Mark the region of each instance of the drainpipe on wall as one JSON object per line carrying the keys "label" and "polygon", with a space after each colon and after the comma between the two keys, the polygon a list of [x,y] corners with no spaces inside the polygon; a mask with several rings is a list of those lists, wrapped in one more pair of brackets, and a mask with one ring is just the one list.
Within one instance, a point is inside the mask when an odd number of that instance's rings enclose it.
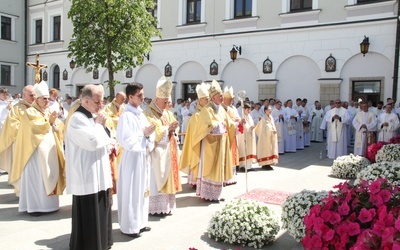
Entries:
{"label": "drainpipe on wall", "polygon": [[397,101],[397,94],[398,82],[399,62],[399,57],[400,35],[400,15],[399,17],[400,11],[400,4],[398,0],[397,5],[398,3],[397,17],[396,21],[397,25],[396,28],[397,28],[396,32],[395,51],[394,66],[393,83],[392,98]]}

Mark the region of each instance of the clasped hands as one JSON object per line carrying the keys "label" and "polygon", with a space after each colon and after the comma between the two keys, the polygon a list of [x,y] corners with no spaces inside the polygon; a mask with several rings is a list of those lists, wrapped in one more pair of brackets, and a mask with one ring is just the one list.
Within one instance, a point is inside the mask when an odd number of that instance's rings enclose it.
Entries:
{"label": "clasped hands", "polygon": [[145,137],[149,137],[155,130],[156,126],[153,124],[151,124],[151,125],[144,128],[143,131]]}
{"label": "clasped hands", "polygon": [[169,123],[168,131],[172,131],[177,130],[175,129],[179,126],[179,122],[177,121],[174,122],[170,124]]}

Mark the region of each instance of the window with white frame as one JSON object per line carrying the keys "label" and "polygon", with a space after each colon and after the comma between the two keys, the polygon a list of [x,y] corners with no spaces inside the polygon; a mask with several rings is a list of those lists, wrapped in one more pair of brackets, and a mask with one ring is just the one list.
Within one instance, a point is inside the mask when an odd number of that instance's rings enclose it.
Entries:
{"label": "window with white frame", "polygon": [[41,19],[37,19],[39,20],[35,20],[35,44],[39,44],[42,43],[43,31],[43,20]]}
{"label": "window with white frame", "polygon": [[1,65],[1,74],[0,72],[1,81],[0,85],[5,86],[10,86],[11,84],[11,79],[12,67],[10,65],[2,64]]}
{"label": "window with white frame", "polygon": [[53,79],[53,88],[60,89],[60,69],[58,65],[56,65],[53,70],[52,81]]}
{"label": "window with white frame", "polygon": [[311,0],[291,0],[290,3],[290,10],[291,12],[296,11],[301,11],[312,10],[313,1]]}
{"label": "window with white frame", "polygon": [[61,16],[59,15],[57,16],[53,16],[52,19],[52,41],[60,41],[61,39]]}
{"label": "window with white frame", "polygon": [[251,0],[235,0],[234,3],[234,18],[238,18],[251,17],[252,15],[252,7],[253,1]]}
{"label": "window with white frame", "polygon": [[1,39],[8,40],[12,40],[12,19],[11,17],[3,16],[2,14],[1,19]]}
{"label": "window with white frame", "polygon": [[148,9],[148,11],[156,20],[157,18],[157,12],[158,8],[157,4],[157,0],[153,0],[154,2],[154,8],[152,9]]}
{"label": "window with white frame", "polygon": [[191,23],[200,23],[201,21],[201,0],[187,0],[187,14],[186,23],[190,24]]}

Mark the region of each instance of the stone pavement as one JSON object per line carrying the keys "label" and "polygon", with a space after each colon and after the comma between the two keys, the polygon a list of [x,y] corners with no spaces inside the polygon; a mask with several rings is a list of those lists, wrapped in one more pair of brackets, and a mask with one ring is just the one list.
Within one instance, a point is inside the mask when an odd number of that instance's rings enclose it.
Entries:
{"label": "stone pavement", "polygon": [[[227,201],[215,204],[203,201],[196,196],[194,190],[185,184],[181,193],[177,194],[177,207],[173,214],[164,218],[150,216],[149,226],[153,229],[149,232],[143,233],[140,238],[133,239],[121,234],[118,226],[116,196],[113,208],[113,228],[114,244],[112,249],[141,249],[146,250],[150,249],[165,250],[186,250],[192,247],[200,250],[207,249],[253,249],[215,242],[207,236],[207,225],[213,214],[237,196],[246,193],[246,173],[238,173],[236,176],[238,184],[224,188],[222,195]],[[68,249],[69,237],[71,226],[71,195],[60,196],[60,211],[39,217],[33,217],[25,213],[18,213],[18,199],[13,192],[12,187],[7,184],[7,176],[0,176],[0,249]],[[330,176],[330,168],[333,160],[325,158],[325,143],[312,143],[311,147],[306,148],[295,153],[288,153],[280,156],[279,164],[274,167],[274,171],[264,171],[259,168],[247,173],[247,181],[248,191],[258,188],[271,189],[295,193],[304,189],[319,190],[330,190],[334,184],[344,181]],[[281,230],[277,236],[275,242],[263,249],[302,249],[302,245],[294,240],[285,230]],[[280,205],[266,205],[275,212],[276,217],[280,219],[281,211]],[[186,183],[186,175],[182,174],[182,183]]]}

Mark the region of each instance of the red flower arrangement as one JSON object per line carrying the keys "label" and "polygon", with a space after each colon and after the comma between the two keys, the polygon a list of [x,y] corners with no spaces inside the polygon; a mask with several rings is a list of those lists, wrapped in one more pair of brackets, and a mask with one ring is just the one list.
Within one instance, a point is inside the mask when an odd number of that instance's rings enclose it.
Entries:
{"label": "red flower arrangement", "polygon": [[400,144],[400,135],[396,135],[398,136],[395,136],[390,139],[390,143],[393,144]]}
{"label": "red flower arrangement", "polygon": [[398,205],[400,201],[400,187],[389,184],[386,179],[379,178],[373,182],[362,180],[359,185],[353,186],[346,182],[333,187],[338,188],[337,192],[331,191],[327,198],[323,199],[322,204],[317,204],[312,207],[309,214],[305,216],[304,222],[306,227],[306,236],[303,238],[302,243],[305,249],[352,249],[356,250],[377,249],[400,249],[400,206]]}
{"label": "red flower arrangement", "polygon": [[375,157],[377,153],[384,145],[389,144],[389,143],[383,141],[379,141],[379,142],[372,144],[367,148],[367,153],[366,157],[371,163],[375,163]]}

